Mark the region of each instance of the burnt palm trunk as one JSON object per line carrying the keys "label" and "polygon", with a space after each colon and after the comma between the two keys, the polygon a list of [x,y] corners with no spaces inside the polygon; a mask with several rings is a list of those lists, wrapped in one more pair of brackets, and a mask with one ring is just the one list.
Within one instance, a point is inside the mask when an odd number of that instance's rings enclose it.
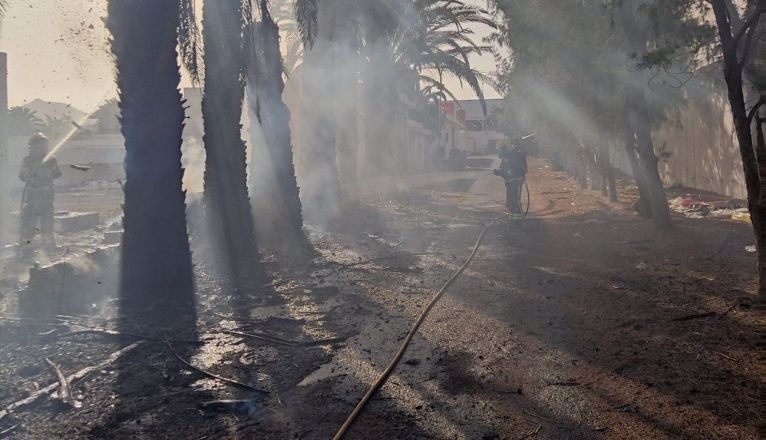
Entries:
{"label": "burnt palm trunk", "polygon": [[302,173],[301,186],[301,197],[305,215],[317,225],[321,227],[327,227],[336,219],[340,212],[341,194],[337,162],[337,119],[335,103],[337,83],[335,77],[338,68],[336,52],[336,1],[322,1],[320,5],[318,17],[319,35],[314,47],[305,54],[303,79],[305,124],[306,134],[306,166]]}
{"label": "burnt palm trunk", "polygon": [[358,157],[359,143],[358,124],[359,80],[358,69],[361,63],[359,54],[360,44],[360,38],[357,15],[358,0],[338,0],[338,12],[342,16],[337,19],[346,22],[337,31],[335,46],[340,58],[344,60],[343,65],[338,67],[335,77],[336,88],[344,91],[336,95],[335,110],[337,120],[336,141],[339,180],[342,184],[356,181],[358,177]]}
{"label": "burnt palm trunk", "polygon": [[237,281],[242,281],[251,276],[257,265],[257,249],[247,185],[247,173],[245,144],[241,137],[241,118],[244,93],[242,29],[241,25],[242,11],[241,0],[218,0],[205,2],[203,13],[203,36],[205,48],[204,58],[206,69],[206,76],[202,106],[205,132],[204,141],[206,152],[204,187],[206,211],[214,243],[219,245],[218,254],[225,267]]}
{"label": "burnt palm trunk", "polygon": [[270,245],[284,244],[289,247],[306,244],[305,236],[302,229],[303,223],[301,205],[293,160],[289,110],[282,99],[284,84],[282,76],[282,62],[279,47],[279,29],[269,14],[264,1],[261,2],[262,21],[251,29],[248,74],[248,101],[257,118],[251,124],[259,123],[263,136],[263,143],[252,139],[253,157],[251,164],[253,180],[257,182],[253,187],[253,210],[258,213],[256,228],[261,242],[268,241]]}
{"label": "burnt palm trunk", "polygon": [[[364,133],[365,155],[364,173],[368,176],[378,176],[391,174],[395,168],[392,155],[393,149],[391,144],[398,93],[396,86],[392,80],[395,76],[393,69],[393,62],[388,44],[380,38],[368,43],[365,48],[367,61],[363,84],[364,110]],[[440,135],[440,129],[436,128]]]}
{"label": "burnt palm trunk", "polygon": [[116,61],[122,128],[126,148],[123,227],[121,270],[121,294],[124,299],[141,301],[162,294],[190,292],[193,286],[192,267],[185,211],[185,197],[182,187],[181,147],[184,113],[179,87],[180,77],[177,55],[178,0],[110,0],[108,4],[108,28],[112,35],[112,48]]}

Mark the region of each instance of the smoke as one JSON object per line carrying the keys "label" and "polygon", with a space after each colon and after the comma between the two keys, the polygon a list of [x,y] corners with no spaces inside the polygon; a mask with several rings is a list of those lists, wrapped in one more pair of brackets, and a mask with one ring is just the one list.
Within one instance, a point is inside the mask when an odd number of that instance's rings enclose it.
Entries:
{"label": "smoke", "polygon": [[198,138],[191,137],[184,140],[182,147],[182,154],[181,161],[184,169],[183,184],[183,189],[190,193],[201,193],[204,188],[204,171],[206,154],[202,143]]}

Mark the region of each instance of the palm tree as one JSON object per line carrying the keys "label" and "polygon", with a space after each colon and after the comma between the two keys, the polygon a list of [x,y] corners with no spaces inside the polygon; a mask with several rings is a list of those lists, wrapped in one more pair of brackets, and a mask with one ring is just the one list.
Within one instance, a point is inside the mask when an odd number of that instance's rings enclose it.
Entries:
{"label": "palm tree", "polygon": [[244,68],[243,35],[244,24],[252,21],[248,1],[238,0],[218,0],[205,2],[203,12],[203,30],[205,77],[202,109],[205,130],[204,141],[206,152],[206,163],[204,175],[204,188],[206,209],[214,243],[221,243],[220,256],[235,281],[241,282],[250,278],[257,266],[257,250],[247,184],[246,153],[245,144],[241,137],[241,117],[244,94]]}
{"label": "palm tree", "polygon": [[36,132],[42,131],[45,126],[45,122],[41,119],[35,111],[23,106],[17,106],[11,108],[8,112],[8,126],[10,135],[21,136],[30,136]]}
{"label": "palm tree", "polygon": [[[314,29],[318,32],[315,43],[305,54],[302,65],[301,86],[302,90],[301,105],[302,119],[306,142],[302,158],[305,165],[301,174],[301,198],[305,216],[318,226],[327,228],[339,215],[341,202],[340,183],[337,167],[337,147],[336,92],[340,92],[334,79],[338,49],[336,15],[338,0],[326,0],[318,3],[316,11],[317,20]],[[295,14],[299,19],[299,28],[306,39],[312,31],[310,27],[306,28],[300,25],[304,20],[301,14]]]}
{"label": "palm tree", "polygon": [[[319,3],[318,39],[316,44],[305,56],[302,73],[304,104],[311,107],[305,111],[308,157],[303,161],[308,163],[302,179],[304,207],[308,217],[315,217],[314,212],[336,214],[340,198],[338,167],[344,168],[343,178],[356,172],[360,160],[365,175],[391,172],[393,163],[390,159],[391,130],[399,102],[399,94],[420,90],[423,95],[436,89],[445,96],[452,96],[443,83],[443,77],[454,76],[471,86],[484,102],[480,85],[481,75],[471,68],[468,57],[487,49],[474,43],[472,32],[465,25],[476,23],[494,26],[489,14],[484,10],[457,0],[359,0],[327,0]],[[364,146],[358,159],[345,147],[343,129],[355,125],[357,117],[356,100],[362,95],[364,122]],[[342,167],[343,158],[349,163]],[[349,143],[358,144],[353,138]]]}
{"label": "palm tree", "polygon": [[193,286],[192,263],[188,240],[185,212],[185,196],[181,188],[183,172],[181,165],[181,136],[184,118],[181,96],[179,91],[180,75],[177,59],[178,0],[109,0],[107,26],[112,36],[111,42],[116,61],[122,128],[126,151],[125,165],[124,206],[121,270],[121,290],[123,298],[138,300],[149,299],[160,293],[189,293]]}
{"label": "palm tree", "polygon": [[[288,248],[305,245],[306,241],[302,228],[303,224],[300,198],[295,173],[289,121],[290,113],[282,98],[284,88],[282,60],[279,44],[279,27],[271,15],[266,0],[259,0],[260,21],[251,25],[248,29],[247,55],[249,62],[247,70],[248,100],[251,113],[251,141],[252,147],[251,174],[253,206],[258,215],[255,220],[259,240]],[[262,142],[257,134],[263,134]]]}
{"label": "palm tree", "polygon": [[[368,112],[367,144],[369,151],[369,164],[378,169],[388,161],[380,154],[386,150],[370,146],[391,144],[390,132],[399,98],[393,91],[419,96],[421,103],[432,102],[438,107],[438,101],[450,98],[455,99],[454,94],[444,84],[444,77],[453,77],[466,84],[475,92],[486,113],[486,107],[480,82],[488,80],[471,66],[470,55],[481,55],[491,47],[478,45],[474,40],[474,32],[465,26],[479,24],[495,28],[495,24],[487,11],[459,0],[413,0],[408,9],[396,9],[395,5],[388,7],[389,15],[393,16],[396,26],[377,30],[384,43],[372,44],[369,68],[370,78],[366,83],[367,103],[378,110]],[[437,134],[439,129],[437,121],[434,125]]]}
{"label": "palm tree", "polygon": [[443,79],[451,76],[468,85],[477,95],[486,113],[486,108],[481,82],[488,82],[487,78],[471,67],[469,57],[491,51],[493,47],[486,45],[478,45],[474,40],[475,32],[465,26],[478,23],[495,29],[496,25],[486,10],[455,0],[415,0],[414,7],[418,13],[415,20],[408,20],[398,28],[393,38],[394,64],[417,73],[418,81],[424,94],[434,91],[454,99],[453,93],[444,86]]}

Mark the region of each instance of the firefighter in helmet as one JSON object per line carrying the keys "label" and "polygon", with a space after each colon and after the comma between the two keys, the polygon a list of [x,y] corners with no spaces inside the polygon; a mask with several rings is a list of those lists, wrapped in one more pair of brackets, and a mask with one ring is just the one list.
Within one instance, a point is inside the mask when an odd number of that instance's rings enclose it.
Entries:
{"label": "firefighter in helmet", "polygon": [[62,175],[55,158],[46,158],[49,151],[49,140],[43,133],[36,133],[29,139],[29,152],[22,162],[20,172],[20,178],[24,183],[20,219],[21,223],[20,244],[23,255],[27,256],[31,254],[33,250],[32,241],[39,230],[43,247],[48,251],[55,250],[54,227],[54,187],[53,182]]}
{"label": "firefighter in helmet", "polygon": [[527,152],[521,145],[519,140],[510,141],[502,140],[499,146],[499,156],[501,160],[500,168],[493,172],[504,179],[506,187],[506,205],[511,214],[516,215],[523,215],[521,203],[521,193],[528,169],[526,156]]}

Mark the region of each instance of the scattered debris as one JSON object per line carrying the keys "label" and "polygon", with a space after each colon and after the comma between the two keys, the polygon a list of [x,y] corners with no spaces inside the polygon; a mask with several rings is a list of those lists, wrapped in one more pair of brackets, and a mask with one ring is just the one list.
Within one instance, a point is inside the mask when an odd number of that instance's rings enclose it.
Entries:
{"label": "scattered debris", "polygon": [[518,438],[520,440],[535,436],[540,430],[541,430],[542,426],[541,424],[538,424],[536,428],[524,435]]}
{"label": "scattered debris", "polygon": [[212,379],[217,380],[226,384],[260,393],[265,394],[269,394],[269,391],[263,390],[233,379],[226,378],[222,376],[212,373],[196,367],[181,357],[173,348],[171,344],[167,341],[167,346],[171,352],[178,360],[189,368]]}
{"label": "scattered debris", "polygon": [[[160,342],[168,341],[167,339],[148,335],[120,332],[104,328],[85,328],[87,329],[67,332],[59,334],[40,335],[44,337],[54,337],[58,339],[72,336],[89,335],[99,335],[120,338],[134,339],[147,341]],[[197,340],[169,340],[170,342],[178,344],[184,344],[199,345],[203,344],[203,341]]]}
{"label": "scattered debris", "polygon": [[[101,370],[109,366],[128,353],[141,346],[144,342],[140,341],[129,345],[111,354],[107,359],[100,363],[91,367],[87,367],[73,374],[66,378],[66,382],[70,384],[83,379],[95,371]],[[35,402],[42,397],[51,393],[60,386],[60,382],[56,382],[33,393],[29,396],[21,400],[15,402],[11,404],[4,409],[0,411],[0,419],[20,408],[27,406]]]}
{"label": "scattered debris", "polygon": [[391,255],[373,258],[354,263],[346,264],[342,266],[347,268],[365,265],[379,261],[384,260],[408,256],[414,257],[417,256],[424,256],[445,255],[442,253],[427,252],[425,253],[412,253],[400,252],[395,255]]}
{"label": "scattered debris", "polygon": [[573,379],[567,379],[569,380],[558,381],[548,382],[547,381],[546,386],[579,386],[580,384],[579,382]]}
{"label": "scattered debris", "polygon": [[76,408],[80,406],[80,403],[72,399],[70,393],[69,384],[66,378],[58,366],[54,363],[48,358],[44,358],[45,361],[54,373],[59,381],[59,388],[56,394],[58,399],[63,403],[71,407]]}
{"label": "scattered debris", "polygon": [[0,431],[0,438],[2,438],[4,436],[9,434],[15,430],[20,426],[18,425],[14,425],[2,431]]}
{"label": "scattered debris", "polygon": [[86,172],[90,170],[92,168],[89,166],[74,164],[70,164],[70,166],[71,168],[82,172]]}
{"label": "scattered debris", "polygon": [[249,338],[256,339],[280,345],[291,347],[296,347],[300,346],[300,344],[280,339],[274,337],[256,334],[250,333],[246,333],[233,330],[223,330],[222,333]]}
{"label": "scattered debris", "polygon": [[683,215],[688,218],[698,219],[707,217],[712,218],[729,219],[740,222],[750,223],[750,216],[747,208],[737,208],[737,201],[731,200],[724,202],[726,203],[699,200],[688,195],[684,197],[677,197],[669,202],[670,209]]}
{"label": "scattered debris", "polygon": [[258,406],[255,400],[249,399],[251,400],[217,400],[201,403],[199,407],[210,412],[231,413],[244,416],[254,416],[258,411]]}
{"label": "scattered debris", "polygon": [[750,214],[746,209],[744,210],[738,210],[738,212],[733,213],[731,217],[731,219],[738,222],[750,224],[751,222]]}

